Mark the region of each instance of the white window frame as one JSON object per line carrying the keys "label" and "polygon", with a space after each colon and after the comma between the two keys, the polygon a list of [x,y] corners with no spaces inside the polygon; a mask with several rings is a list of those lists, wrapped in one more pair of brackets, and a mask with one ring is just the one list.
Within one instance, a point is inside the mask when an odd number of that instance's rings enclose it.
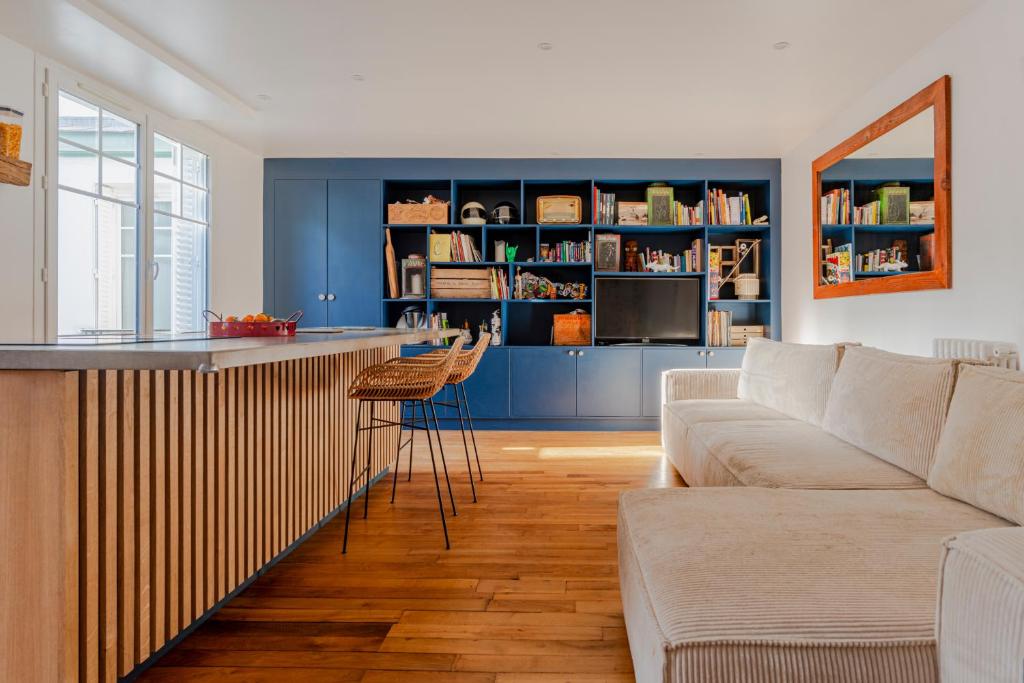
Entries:
{"label": "white window frame", "polygon": [[64,91],[139,125],[138,152],[138,178],[139,200],[136,240],[136,335],[153,335],[153,283],[155,275],[154,244],[154,134],[160,134],[207,156],[206,274],[206,301],[201,303],[205,309],[209,306],[211,276],[214,175],[215,157],[186,131],[178,130],[171,120],[160,113],[47,59],[38,59],[36,71],[37,94],[36,107],[36,157],[44,160],[43,182],[36,184],[35,254],[36,270],[43,284],[34,294],[35,306],[34,336],[36,340],[52,343],[58,340],[58,241],[58,116],[59,92]]}

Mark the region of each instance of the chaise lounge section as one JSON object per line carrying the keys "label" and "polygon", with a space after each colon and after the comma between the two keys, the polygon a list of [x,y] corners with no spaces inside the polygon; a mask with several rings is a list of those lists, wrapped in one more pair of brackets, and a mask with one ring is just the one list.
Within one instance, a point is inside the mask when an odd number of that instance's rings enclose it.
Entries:
{"label": "chaise lounge section", "polygon": [[[637,681],[712,682],[848,682],[1019,681],[1024,642],[1024,589],[1020,565],[1003,566],[1024,552],[1024,499],[1024,384],[1021,373],[849,346],[811,346],[754,341],[739,372],[715,371],[716,395],[700,394],[708,379],[694,376],[708,371],[671,371],[664,381],[663,436],[666,452],[691,488],[623,492],[619,509],[619,564],[625,617]],[[971,571],[1005,593],[991,616],[978,612]],[[971,642],[971,633],[1005,627],[989,648]],[[962,554],[983,552],[1000,560],[960,562]],[[722,398],[728,384],[735,387],[735,399]]]}

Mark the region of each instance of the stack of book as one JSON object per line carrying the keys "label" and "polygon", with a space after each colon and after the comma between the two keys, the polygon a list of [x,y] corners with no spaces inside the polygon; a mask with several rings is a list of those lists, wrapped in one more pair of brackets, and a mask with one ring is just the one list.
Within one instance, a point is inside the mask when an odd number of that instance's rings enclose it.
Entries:
{"label": "stack of book", "polygon": [[509,286],[504,270],[497,268],[488,268],[489,272],[491,288],[491,299],[509,299]]}
{"label": "stack of book", "polygon": [[732,311],[708,310],[707,330],[708,346],[718,347],[731,346]]}
{"label": "stack of book", "polygon": [[848,243],[836,247],[835,250],[826,257],[825,268],[825,279],[827,284],[840,284],[852,281],[852,269],[851,264],[852,244]]}
{"label": "stack of book", "polygon": [[876,225],[880,224],[880,202],[876,200],[860,207],[855,207],[854,212],[854,223],[862,225]]}
{"label": "stack of book", "polygon": [[850,194],[849,189],[834,189],[822,196],[820,200],[820,219],[822,224],[834,225],[837,224],[849,224],[850,220]]}
{"label": "stack of book", "polygon": [[[907,256],[900,248],[894,247],[887,249],[876,249],[872,251],[861,253],[856,256],[856,270],[859,272],[900,272],[906,268]],[[893,267],[882,267],[888,264],[894,264],[901,261],[903,265],[897,270]]]}
{"label": "stack of book", "polygon": [[474,237],[455,230],[451,234],[435,233],[430,235],[430,261],[435,262],[457,262],[461,263],[482,261],[482,256],[477,248]]}
{"label": "stack of book", "polygon": [[702,199],[696,206],[689,206],[677,201],[675,203],[675,225],[699,225],[703,224],[704,202]]}
{"label": "stack of book", "polygon": [[613,193],[605,193],[596,188],[594,190],[594,205],[597,215],[595,223],[603,225],[614,225],[616,222],[616,195]]}
{"label": "stack of book", "polygon": [[546,261],[550,262],[571,263],[584,263],[592,261],[592,249],[590,240],[581,242],[564,241],[551,245],[550,251]]}
{"label": "stack of book", "polygon": [[702,272],[703,266],[703,239],[695,239],[691,245],[691,249],[685,251],[683,255],[684,272]]}
{"label": "stack of book", "polygon": [[708,192],[707,202],[708,210],[708,225],[749,225],[753,223],[751,211],[749,195],[741,192],[735,196],[727,196],[724,190],[711,188]]}

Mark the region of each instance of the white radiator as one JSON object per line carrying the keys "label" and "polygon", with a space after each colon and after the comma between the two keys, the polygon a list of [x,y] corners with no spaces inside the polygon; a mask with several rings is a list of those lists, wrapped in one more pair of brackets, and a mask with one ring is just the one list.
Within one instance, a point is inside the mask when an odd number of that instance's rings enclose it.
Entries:
{"label": "white radiator", "polygon": [[933,343],[933,355],[938,358],[963,358],[979,360],[990,362],[996,366],[1014,370],[1020,370],[1020,359],[1017,345],[1009,342],[998,342],[979,340],[944,338],[936,338]]}

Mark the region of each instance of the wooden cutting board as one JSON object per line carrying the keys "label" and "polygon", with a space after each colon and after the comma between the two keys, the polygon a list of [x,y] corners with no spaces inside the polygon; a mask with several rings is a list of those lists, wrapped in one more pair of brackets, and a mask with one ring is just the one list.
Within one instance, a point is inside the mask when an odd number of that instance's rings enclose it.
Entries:
{"label": "wooden cutting board", "polygon": [[395,299],[400,297],[399,291],[396,261],[396,256],[391,237],[390,229],[386,227],[386,245],[385,249],[388,274],[388,279],[390,294],[390,298]]}

